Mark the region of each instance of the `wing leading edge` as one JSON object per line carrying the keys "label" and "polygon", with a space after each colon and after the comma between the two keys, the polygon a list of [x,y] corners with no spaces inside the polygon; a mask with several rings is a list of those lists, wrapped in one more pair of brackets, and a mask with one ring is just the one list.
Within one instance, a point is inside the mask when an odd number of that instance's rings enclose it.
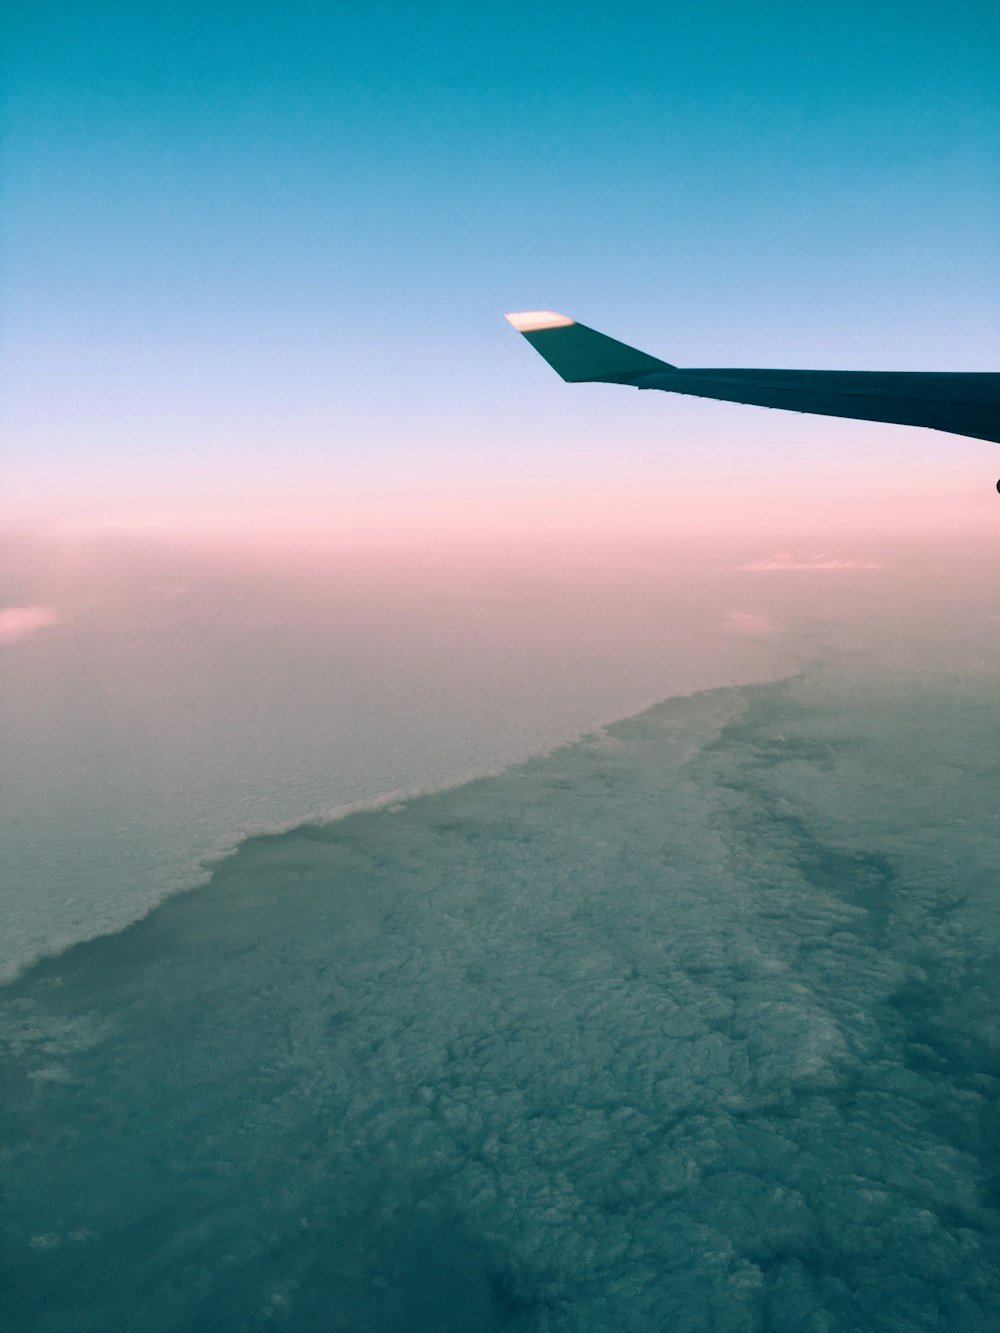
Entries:
{"label": "wing leading edge", "polygon": [[873,372],[692,368],[679,368],[628,346],[553,311],[529,311],[504,316],[565,381],[613,383],[799,412],[923,427],[1000,443],[1000,374],[989,372]]}

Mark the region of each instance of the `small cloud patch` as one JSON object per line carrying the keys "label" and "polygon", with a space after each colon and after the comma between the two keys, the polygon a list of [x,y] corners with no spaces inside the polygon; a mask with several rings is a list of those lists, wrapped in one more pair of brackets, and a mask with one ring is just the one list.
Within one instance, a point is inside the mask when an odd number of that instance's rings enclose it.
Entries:
{"label": "small cloud patch", "polygon": [[772,634],[778,627],[772,618],[759,612],[749,611],[733,610],[726,615],[724,623],[726,628],[732,632],[744,634]]}
{"label": "small cloud patch", "polygon": [[782,552],[763,559],[746,563],[736,567],[742,571],[762,572],[785,571],[848,571],[882,569],[882,564],[878,562],[866,561],[859,558],[846,558],[834,557],[822,552],[810,555],[800,555],[787,552]]}
{"label": "small cloud patch", "polygon": [[27,638],[40,630],[56,624],[59,619],[57,612],[51,607],[40,606],[0,607],[0,645],[15,643]]}

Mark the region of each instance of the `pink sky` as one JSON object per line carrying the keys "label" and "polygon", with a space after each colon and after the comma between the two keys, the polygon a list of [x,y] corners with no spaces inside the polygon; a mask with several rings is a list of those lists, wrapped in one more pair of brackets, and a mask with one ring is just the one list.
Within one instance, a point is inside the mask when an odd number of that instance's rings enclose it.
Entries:
{"label": "pink sky", "polygon": [[312,487],[298,490],[279,477],[270,487],[173,486],[130,493],[123,486],[12,502],[6,514],[9,526],[70,535],[119,534],[341,544],[390,547],[415,540],[593,536],[595,540],[683,536],[762,535],[772,548],[789,538],[820,551],[824,537],[963,535],[987,537],[1000,532],[1000,499],[995,492],[993,473],[1000,465],[983,451],[972,463],[966,454],[933,473],[872,467],[856,476],[824,476],[818,466],[785,475],[728,472],[717,477],[687,471],[673,479],[664,466],[646,476],[585,473],[565,476],[544,472],[532,476],[410,477],[395,481],[353,477],[338,484],[318,477]]}

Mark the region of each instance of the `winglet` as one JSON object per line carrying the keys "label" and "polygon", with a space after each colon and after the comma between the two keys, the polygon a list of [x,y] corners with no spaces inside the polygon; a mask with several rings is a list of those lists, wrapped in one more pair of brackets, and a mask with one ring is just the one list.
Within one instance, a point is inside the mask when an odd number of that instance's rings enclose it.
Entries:
{"label": "winglet", "polygon": [[508,313],[503,316],[518,331],[524,333],[550,328],[572,326],[576,322],[569,317],[556,312],[540,310]]}
{"label": "winglet", "polygon": [[513,327],[518,330],[551,367],[567,382],[594,382],[629,383],[654,372],[675,369],[670,364],[630,347],[556,312],[537,310],[509,313],[504,316]]}

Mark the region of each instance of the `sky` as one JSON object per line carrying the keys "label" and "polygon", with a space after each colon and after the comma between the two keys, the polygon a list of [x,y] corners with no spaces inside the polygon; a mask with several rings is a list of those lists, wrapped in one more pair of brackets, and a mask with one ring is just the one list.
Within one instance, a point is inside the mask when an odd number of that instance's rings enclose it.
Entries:
{"label": "sky", "polygon": [[657,3],[264,3],[12,2],[6,20],[2,222],[4,526],[23,531],[338,539],[386,546],[409,537],[722,532],[996,531],[996,446],[927,431],[808,417],[597,386],[564,386],[499,317],[505,310],[555,308],[677,364],[984,371],[997,368],[1000,194],[1000,15],[986,0],[883,0]]}

